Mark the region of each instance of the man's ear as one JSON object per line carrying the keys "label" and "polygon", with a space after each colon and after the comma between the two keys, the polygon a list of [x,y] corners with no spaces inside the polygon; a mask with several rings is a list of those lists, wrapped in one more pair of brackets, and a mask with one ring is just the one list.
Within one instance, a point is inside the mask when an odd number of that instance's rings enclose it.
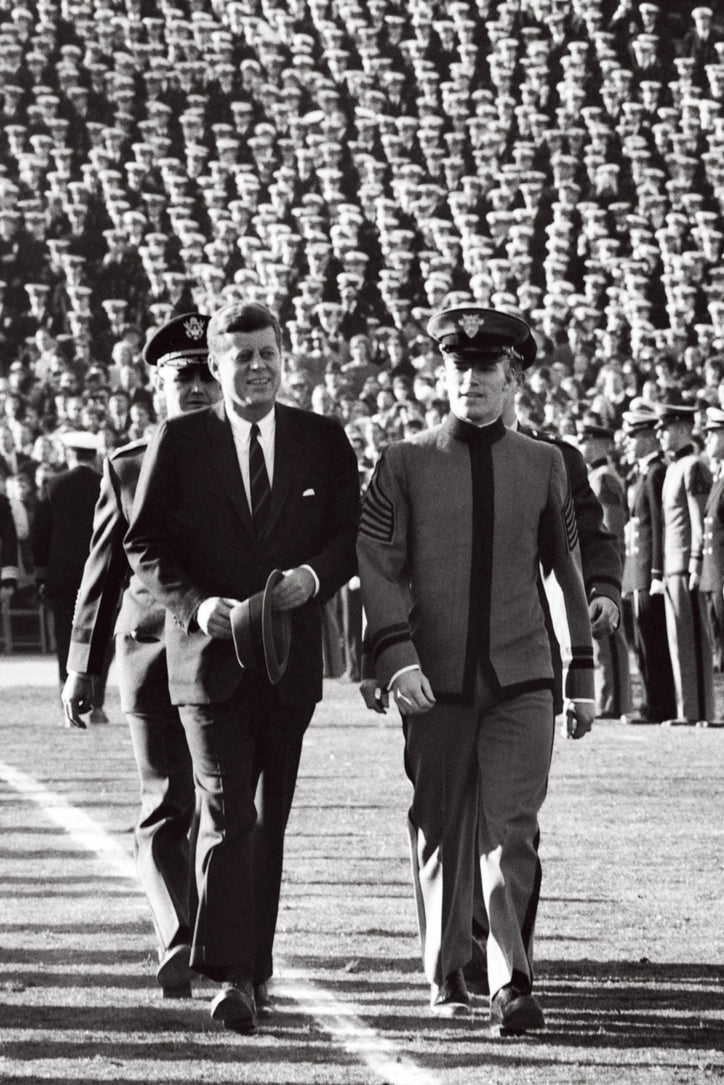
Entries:
{"label": "man's ear", "polygon": [[207,362],[208,360],[208,367],[214,378],[219,382],[219,370],[217,360],[215,355],[209,352]]}

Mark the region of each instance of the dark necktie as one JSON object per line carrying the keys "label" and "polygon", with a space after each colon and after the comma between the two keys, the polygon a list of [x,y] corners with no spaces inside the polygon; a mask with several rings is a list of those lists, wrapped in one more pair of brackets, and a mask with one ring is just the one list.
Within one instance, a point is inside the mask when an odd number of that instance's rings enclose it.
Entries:
{"label": "dark necktie", "polygon": [[250,434],[249,466],[250,472],[250,485],[252,516],[254,530],[257,537],[262,537],[269,516],[271,492],[263,451],[259,442],[259,428],[257,424],[252,424]]}

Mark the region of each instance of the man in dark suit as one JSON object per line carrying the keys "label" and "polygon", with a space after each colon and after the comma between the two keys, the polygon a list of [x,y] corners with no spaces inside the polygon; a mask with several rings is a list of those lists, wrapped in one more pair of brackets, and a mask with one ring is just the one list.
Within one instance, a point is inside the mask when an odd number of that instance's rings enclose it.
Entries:
{"label": "man in dark suit", "polygon": [[[360,493],[355,455],[336,421],[275,403],[281,380],[281,331],[276,317],[262,305],[233,303],[217,311],[208,328],[209,366],[222,387],[223,401],[210,409],[164,422],[148,449],[140,476],[126,546],[131,564],[156,599],[166,607],[166,638],[171,700],[178,705],[191,753],[200,802],[197,872],[199,902],[190,966],[223,986],[211,1006],[212,1017],[240,1033],[255,1029],[257,1008],[266,1008],[281,877],[284,834],[294,790],[303,737],[322,690],[321,607],[355,571],[354,542]],[[291,643],[287,668],[277,685],[250,669],[240,669],[233,645],[230,615],[236,605],[262,590],[274,569],[285,572],[273,593],[273,607],[291,616]]]}
{"label": "man in dark suit", "polygon": [[635,466],[633,489],[630,498],[630,518],[626,527],[626,547],[624,590],[631,593],[633,601],[634,646],[642,683],[642,701],[636,721],[658,723],[676,716],[676,702],[671,661],[667,636],[664,596],[657,591],[657,585],[663,585],[662,492],[666,466],[656,433],[658,415],[653,406],[634,400],[622,417],[625,447],[628,458]]}
{"label": "man in dark suit", "polygon": [[[53,615],[60,688],[67,678],[66,664],[73,620],[74,607],[92,534],[94,511],[100,488],[100,477],[96,467],[97,438],[94,434],[83,431],[70,431],[60,435],[66,450],[68,469],[50,480],[46,491],[39,501],[32,529],[32,548],[36,582],[40,595],[49,601]],[[103,708],[107,667],[105,667],[94,685],[91,722],[107,722]]]}
{"label": "man in dark suit", "polygon": [[[116,449],[106,461],[94,520],[92,541],[77,599],[67,664],[68,674],[62,696],[67,720],[72,726],[85,727],[80,715],[91,707],[93,678],[101,673],[115,627],[116,663],[122,710],[126,713],[141,784],[141,815],[134,835],[137,870],[150,904],[158,945],[159,966],[156,975],[165,997],[190,997],[190,948],[193,919],[193,861],[188,834],[193,834],[195,798],[191,760],[178,712],[169,698],[164,635],[165,613],[136,574],[131,576],[123,545],[147,440],[140,440]],[[168,418],[210,405],[220,398],[220,387],[208,369],[207,316],[188,312],[167,322],[150,337],[142,354],[147,364],[155,367],[155,383],[165,403]],[[118,599],[122,592],[122,604],[116,621]]]}

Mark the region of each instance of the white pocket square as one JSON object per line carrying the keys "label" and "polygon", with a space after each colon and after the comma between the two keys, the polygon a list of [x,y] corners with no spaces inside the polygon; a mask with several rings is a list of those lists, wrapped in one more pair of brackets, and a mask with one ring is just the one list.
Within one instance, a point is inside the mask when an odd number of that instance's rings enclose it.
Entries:
{"label": "white pocket square", "polygon": [[312,488],[308,488],[310,489],[305,490],[302,495],[304,497],[308,497],[315,496],[315,490]]}

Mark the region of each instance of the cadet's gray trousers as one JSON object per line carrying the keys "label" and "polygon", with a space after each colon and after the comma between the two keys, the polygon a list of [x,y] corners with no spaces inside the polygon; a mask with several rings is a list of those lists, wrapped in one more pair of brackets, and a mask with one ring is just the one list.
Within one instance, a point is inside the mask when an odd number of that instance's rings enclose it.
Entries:
{"label": "cadet's gray trousers", "polygon": [[540,885],[538,814],[546,793],[554,730],[553,698],[550,690],[539,690],[495,702],[483,686],[472,705],[437,704],[426,713],[404,718],[406,771],[415,788],[409,818],[413,875],[425,973],[430,982],[440,984],[449,973],[464,966],[472,956],[472,919],[475,864],[479,861],[484,898],[490,925],[487,948],[488,974],[491,995],[515,978],[518,983],[532,982],[532,937]]}

